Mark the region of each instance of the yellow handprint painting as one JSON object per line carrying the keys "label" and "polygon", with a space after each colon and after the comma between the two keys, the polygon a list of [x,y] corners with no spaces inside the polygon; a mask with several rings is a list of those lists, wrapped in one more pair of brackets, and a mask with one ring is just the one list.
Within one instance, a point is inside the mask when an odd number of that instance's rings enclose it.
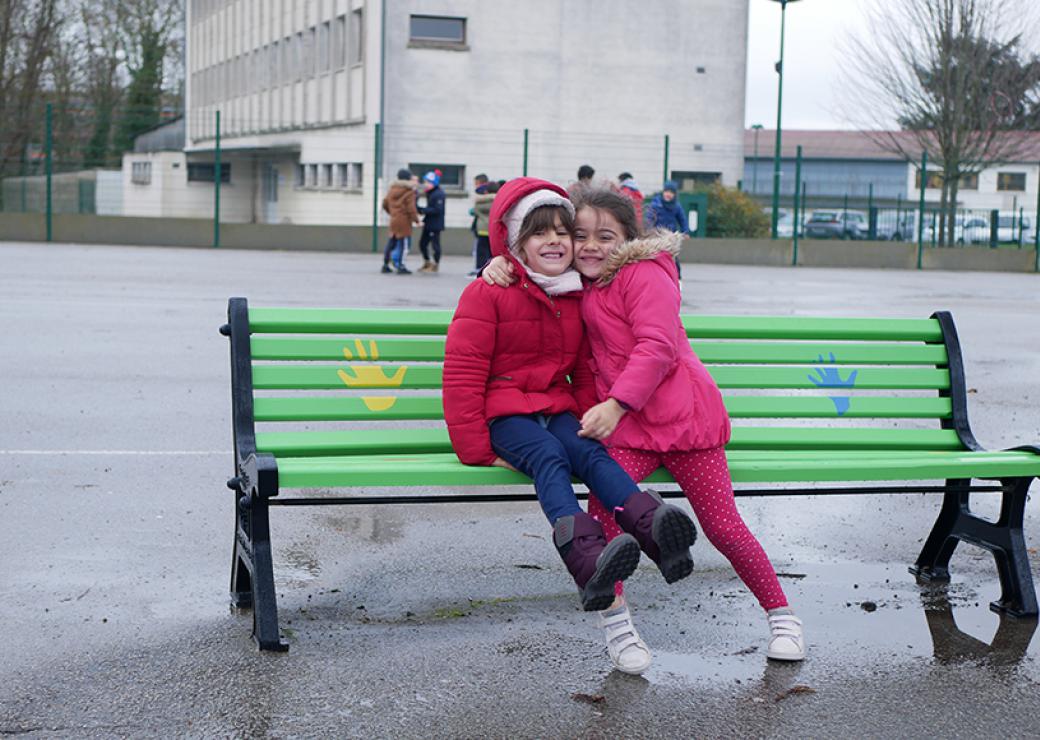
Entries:
{"label": "yellow handprint painting", "polygon": [[[368,365],[351,365],[348,370],[340,369],[337,374],[347,387],[400,387],[403,383],[407,370],[404,366],[398,368],[392,376],[388,376],[382,367]],[[354,339],[354,352],[348,347],[343,348],[344,357],[348,360],[357,359],[365,361],[376,361],[379,356],[377,343],[370,339],[367,350],[362,340]],[[392,407],[396,401],[396,397],[363,396],[362,401],[370,411],[384,411]]]}

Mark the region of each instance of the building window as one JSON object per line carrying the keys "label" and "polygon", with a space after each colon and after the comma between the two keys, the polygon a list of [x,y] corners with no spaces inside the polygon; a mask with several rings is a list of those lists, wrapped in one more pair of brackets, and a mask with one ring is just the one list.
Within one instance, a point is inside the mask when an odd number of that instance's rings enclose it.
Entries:
{"label": "building window", "polygon": [[344,189],[349,187],[349,165],[345,163],[335,165],[336,173],[336,187]]}
{"label": "building window", "polygon": [[151,162],[132,162],[131,182],[135,184],[147,185],[151,183]]}
{"label": "building window", "polygon": [[331,23],[326,21],[319,27],[318,38],[318,70],[319,74],[330,71],[331,67],[330,42]]}
{"label": "building window", "polygon": [[461,165],[421,163],[411,163],[408,167],[411,172],[421,178],[427,172],[434,170],[441,170],[441,178],[440,185],[444,190],[460,191],[465,189],[465,167]]}
{"label": "building window", "polygon": [[319,187],[326,188],[331,188],[333,184],[332,176],[333,172],[333,166],[330,164],[322,164],[319,169],[320,174]]}
{"label": "building window", "polygon": [[[214,183],[215,163],[193,163],[189,162],[187,165],[187,182],[203,182]],[[220,178],[221,183],[231,184],[231,163],[221,163]]]}
{"label": "building window", "polygon": [[302,80],[304,73],[304,62],[305,58],[304,45],[304,34],[301,31],[294,36],[292,61],[293,67],[292,79],[296,80]]}
{"label": "building window", "polygon": [[702,186],[710,186],[720,181],[721,177],[721,172],[683,171],[671,171],[671,179],[676,181],[682,191],[687,192],[693,191]]}
{"label": "building window", "polygon": [[351,189],[360,189],[363,185],[363,167],[361,163],[352,163],[348,165],[348,174],[347,187]]}
{"label": "building window", "polygon": [[466,18],[423,15],[411,15],[410,20],[410,42],[418,42],[422,44],[434,43],[458,47],[466,44]]}
{"label": "building window", "polygon": [[348,50],[346,30],[346,15],[341,15],[336,18],[333,26],[332,47],[331,52],[334,69],[341,69],[347,66],[347,56]]}
{"label": "building window", "polygon": [[1024,192],[1026,188],[1026,177],[1025,173],[999,172],[997,178],[997,190],[1001,191]]}
{"label": "building window", "polygon": [[350,63],[353,65],[362,64],[364,57],[364,40],[363,9],[358,8],[351,13],[350,39],[349,47]]}
{"label": "building window", "polygon": [[278,84],[285,84],[291,81],[291,46],[290,37],[285,37],[280,44],[280,52],[278,80]]}
{"label": "building window", "polygon": [[295,183],[296,187],[304,187],[306,184],[306,165],[301,164],[297,166],[296,170],[296,174]]}
{"label": "building window", "polygon": [[[943,185],[943,179],[942,172],[937,170],[928,170],[926,189],[942,189]],[[962,175],[958,187],[961,190],[978,190],[978,174]],[[921,184],[920,170],[918,169],[915,176],[915,188],[920,190]]]}

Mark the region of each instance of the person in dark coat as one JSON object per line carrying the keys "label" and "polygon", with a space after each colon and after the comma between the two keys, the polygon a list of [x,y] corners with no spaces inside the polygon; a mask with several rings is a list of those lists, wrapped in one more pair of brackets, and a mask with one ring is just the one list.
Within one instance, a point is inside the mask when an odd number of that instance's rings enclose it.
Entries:
{"label": "person in dark coat", "polygon": [[441,255],[440,236],[445,227],[445,193],[440,187],[441,172],[437,170],[426,172],[422,179],[422,185],[426,195],[426,205],[420,210],[424,217],[422,234],[420,240],[420,249],[425,262],[418,272],[433,273],[438,272]]}
{"label": "person in dark coat", "polygon": [[[659,228],[685,235],[689,233],[687,217],[677,198],[678,184],[673,180],[669,180],[664,183],[663,191],[655,195],[651,202],[646,208],[644,214],[645,227],[648,231],[655,228]],[[681,279],[681,265],[677,255],[674,260]]]}

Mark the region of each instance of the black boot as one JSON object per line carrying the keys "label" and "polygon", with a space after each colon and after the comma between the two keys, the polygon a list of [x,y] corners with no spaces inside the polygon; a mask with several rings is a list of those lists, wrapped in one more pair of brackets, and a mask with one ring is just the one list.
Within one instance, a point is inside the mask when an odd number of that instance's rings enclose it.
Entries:
{"label": "black boot", "polygon": [[673,583],[687,576],[692,572],[693,564],[689,549],[696,540],[696,528],[691,519],[677,507],[665,503],[655,491],[647,490],[632,494],[624,503],[623,507],[615,512],[615,519],[621,528],[635,537],[643,551],[657,564],[667,583]]}
{"label": "black boot", "polygon": [[553,540],[565,564],[578,586],[584,611],[600,611],[610,606],[614,599],[614,582],[626,580],[634,571],[638,564],[640,556],[639,544],[632,535],[621,534],[608,544],[600,523],[587,514],[583,512],[558,519],[554,527]]}

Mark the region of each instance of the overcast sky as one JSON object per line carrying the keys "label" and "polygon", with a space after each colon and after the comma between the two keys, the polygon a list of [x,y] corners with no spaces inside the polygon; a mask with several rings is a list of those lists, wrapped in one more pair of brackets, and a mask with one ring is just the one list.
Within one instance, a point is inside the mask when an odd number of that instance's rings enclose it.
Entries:
{"label": "overcast sky", "polygon": [[[839,60],[838,47],[840,38],[848,32],[856,33],[858,25],[862,31],[863,20],[858,0],[801,0],[787,5],[783,110],[783,127],[795,129],[849,129],[853,127],[835,112],[835,78]],[[746,125],[760,123],[770,130],[776,127],[777,76],[773,67],[779,56],[781,4],[772,0],[750,0],[749,43],[746,118]]]}

